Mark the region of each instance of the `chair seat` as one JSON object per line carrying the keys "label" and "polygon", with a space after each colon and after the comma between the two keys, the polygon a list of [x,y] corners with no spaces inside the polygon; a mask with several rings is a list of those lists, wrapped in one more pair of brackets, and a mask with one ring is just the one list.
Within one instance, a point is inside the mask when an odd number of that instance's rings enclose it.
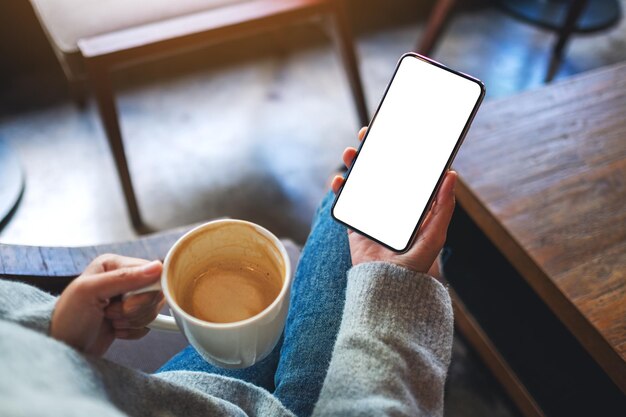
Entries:
{"label": "chair seat", "polygon": [[78,51],[77,43],[79,39],[164,20],[233,4],[252,0],[31,0],[34,9],[54,46],[65,53],[73,53]]}

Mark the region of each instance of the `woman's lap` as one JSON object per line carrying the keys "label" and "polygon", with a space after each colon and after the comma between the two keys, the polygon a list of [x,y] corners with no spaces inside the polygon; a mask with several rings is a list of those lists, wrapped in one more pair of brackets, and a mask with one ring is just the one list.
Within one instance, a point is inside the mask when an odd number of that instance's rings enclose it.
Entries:
{"label": "woman's lap", "polygon": [[283,337],[282,336],[276,347],[266,358],[249,368],[237,369],[225,369],[210,364],[190,345],[173,357],[156,372],[162,372],[179,370],[194,371],[200,371],[240,379],[263,388],[271,392],[274,392],[274,375],[278,362]]}
{"label": "woman's lap", "polygon": [[324,199],[315,216],[311,232],[302,252],[292,286],[290,307],[284,334],[277,346],[267,358],[251,367],[244,369],[221,369],[209,364],[190,346],[175,356],[158,371],[181,370],[203,371],[238,378],[264,388],[273,393],[291,410],[298,416],[307,416],[311,414],[325,377],[343,312],[347,271],[351,266],[346,229],[332,220],[330,210],[334,197],[330,192]]}
{"label": "woman's lap", "polygon": [[279,361],[275,376],[275,395],[291,410],[298,416],[307,416],[311,414],[325,378],[342,316],[345,298],[346,278],[351,262],[346,229],[331,218],[330,211],[334,197],[330,192],[323,200],[314,220],[311,232],[301,255],[292,289],[292,298]]}

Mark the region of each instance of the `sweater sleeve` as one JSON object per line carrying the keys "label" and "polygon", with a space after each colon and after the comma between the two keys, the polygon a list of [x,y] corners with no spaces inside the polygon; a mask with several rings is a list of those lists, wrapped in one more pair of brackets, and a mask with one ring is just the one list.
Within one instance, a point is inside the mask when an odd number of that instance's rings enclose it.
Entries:
{"label": "sweater sleeve", "polygon": [[326,378],[314,411],[314,416],[349,416],[353,415],[390,416],[443,416],[443,396],[445,379],[450,361],[453,336],[453,315],[450,298],[445,288],[433,278],[387,263],[374,262],[355,266],[349,272],[343,317]]}
{"label": "sweater sleeve", "polygon": [[48,333],[51,319],[52,313],[56,304],[57,298],[32,286],[14,281],[0,280],[0,320],[13,322],[40,332]]}

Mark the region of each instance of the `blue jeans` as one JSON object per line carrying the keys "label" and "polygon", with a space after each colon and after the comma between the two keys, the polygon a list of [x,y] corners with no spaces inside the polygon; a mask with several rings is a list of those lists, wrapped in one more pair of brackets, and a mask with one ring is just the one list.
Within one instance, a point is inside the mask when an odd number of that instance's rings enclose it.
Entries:
{"label": "blue jeans", "polygon": [[292,285],[291,302],[283,336],[269,356],[252,367],[244,369],[223,369],[207,364],[191,345],[175,356],[157,372],[177,370],[202,371],[237,378],[264,388],[275,395],[284,405],[298,416],[305,417],[310,415],[317,400],[329,365],[344,306],[347,272],[351,265],[346,229],[331,218],[330,211],[334,197],[330,192],[322,202],[315,215],[311,232],[302,252]]}

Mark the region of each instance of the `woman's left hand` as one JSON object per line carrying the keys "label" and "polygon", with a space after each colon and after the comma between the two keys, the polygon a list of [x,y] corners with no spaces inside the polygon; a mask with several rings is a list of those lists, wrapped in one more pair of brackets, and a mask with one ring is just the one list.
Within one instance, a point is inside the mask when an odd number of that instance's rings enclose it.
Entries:
{"label": "woman's left hand", "polygon": [[161,261],[150,261],[114,255],[102,255],[94,260],[85,270],[82,275],[75,279],[62,293],[53,312],[50,329],[50,335],[82,352],[99,356],[104,354],[116,338],[127,339],[139,339],[150,331],[146,327],[157,315],[164,303],[162,291],[156,291],[134,295],[122,300],[121,296],[125,293],[143,288],[158,281],[162,271]]}
{"label": "woman's left hand", "polygon": [[[438,193],[435,202],[419,232],[417,239],[406,253],[400,254],[394,252],[361,235],[350,230],[348,231],[352,261],[353,265],[366,262],[377,261],[383,261],[398,264],[414,271],[425,273],[441,280],[440,258],[439,254],[445,241],[446,233],[454,208],[454,186],[457,176],[455,172],[448,172]],[[357,148],[349,147],[344,150],[342,157],[344,164],[348,169],[352,165],[357,155]],[[345,181],[342,175],[336,175],[330,184],[334,193],[338,194]],[[359,141],[363,140],[367,131],[367,127],[363,127],[358,134]]]}

